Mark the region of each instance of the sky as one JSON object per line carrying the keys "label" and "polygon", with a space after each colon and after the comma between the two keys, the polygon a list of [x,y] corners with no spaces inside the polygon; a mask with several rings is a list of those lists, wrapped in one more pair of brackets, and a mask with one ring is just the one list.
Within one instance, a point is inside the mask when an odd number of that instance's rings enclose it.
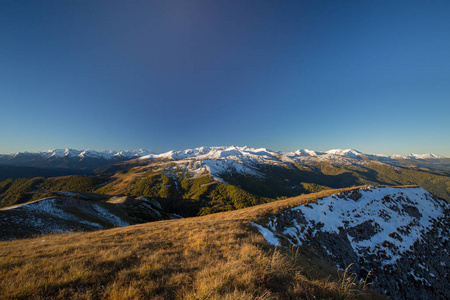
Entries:
{"label": "sky", "polygon": [[244,145],[282,151],[291,151],[302,148],[321,150],[353,148],[363,152],[384,154],[433,153],[450,157],[450,1],[219,1],[0,1],[0,153],[66,148],[104,150],[145,149],[160,152],[206,146]]}

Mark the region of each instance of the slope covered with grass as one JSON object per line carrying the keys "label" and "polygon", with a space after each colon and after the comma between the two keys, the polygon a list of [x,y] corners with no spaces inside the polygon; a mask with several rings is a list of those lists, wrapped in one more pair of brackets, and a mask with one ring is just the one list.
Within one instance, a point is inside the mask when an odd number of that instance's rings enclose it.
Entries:
{"label": "slope covered with grass", "polygon": [[91,192],[96,190],[102,184],[109,180],[109,177],[103,176],[71,175],[72,176],[67,176],[44,178],[43,177],[10,179],[0,181],[0,207],[4,207],[28,202],[28,201],[40,199],[47,197],[53,194],[53,192],[63,191],[86,192]]}
{"label": "slope covered with grass", "polygon": [[276,248],[268,245],[257,229],[251,226],[250,222],[263,223],[270,216],[285,209],[342,191],[334,190],[274,202],[234,211],[193,218],[155,222],[97,232],[43,236],[31,239],[0,243],[0,297],[7,299],[51,298],[114,299],[269,299],[321,298],[346,299],[365,295],[370,298],[381,298],[373,292],[363,290],[352,282],[351,277],[339,275],[334,267],[312,251],[297,252],[294,248]]}

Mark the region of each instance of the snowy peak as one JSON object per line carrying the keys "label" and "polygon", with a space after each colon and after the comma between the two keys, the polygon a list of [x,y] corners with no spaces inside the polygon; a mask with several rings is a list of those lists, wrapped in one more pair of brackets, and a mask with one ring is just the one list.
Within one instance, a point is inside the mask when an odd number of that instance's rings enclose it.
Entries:
{"label": "snowy peak", "polygon": [[38,153],[37,154],[42,156],[46,158],[57,157],[76,157],[82,153],[82,151],[71,149],[65,148],[67,149],[58,149],[48,150]]}
{"label": "snowy peak", "polygon": [[[159,163],[163,164],[167,175],[174,174],[184,169],[183,173],[188,172],[192,178],[208,174],[220,181],[225,182],[224,175],[228,174],[237,173],[251,175],[261,177],[259,170],[263,165],[272,165],[277,164],[284,165],[283,156],[282,152],[276,152],[263,148],[256,148],[231,146],[229,147],[204,147],[179,151],[171,151],[160,154],[153,154],[141,157],[140,160],[149,160],[149,163]],[[176,163],[169,166],[165,163],[165,159]]]}
{"label": "snowy peak", "polygon": [[[28,152],[0,155],[0,165],[8,166],[34,168],[43,169],[32,172],[32,176],[57,176],[61,175],[61,169],[65,175],[72,174],[84,174],[95,170],[101,167],[151,154],[152,152],[145,150],[108,151],[80,150],[65,148],[67,149],[53,149],[34,153]],[[22,171],[19,170],[15,177],[19,174],[19,177],[30,177],[27,173],[27,168]]]}
{"label": "snowy peak", "polygon": [[315,156],[322,155],[325,153],[321,152],[317,152],[312,150],[304,149],[300,149],[292,153],[287,153],[288,156]]}
{"label": "snowy peak", "polygon": [[352,149],[334,149],[326,151],[326,154],[331,155],[335,155],[344,156],[352,158],[361,158],[363,154],[360,152],[356,150]]}
{"label": "snowy peak", "polygon": [[288,156],[322,156],[326,157],[335,156],[339,156],[358,159],[362,157],[364,154],[356,150],[352,149],[334,149],[326,151],[316,151],[305,149],[300,149],[294,152],[287,153]]}
{"label": "snowy peak", "polygon": [[409,159],[441,159],[445,157],[441,156],[432,153],[424,154],[417,154],[411,153],[406,156],[405,156],[402,158]]}
{"label": "snowy peak", "polygon": [[162,159],[181,160],[194,158],[201,159],[209,159],[213,160],[218,159],[235,159],[246,160],[268,158],[274,158],[279,154],[264,148],[253,148],[245,147],[231,146],[229,147],[202,147],[193,149],[189,149],[181,151],[175,151],[173,150],[165,153],[159,154],[152,154],[141,157],[141,159]]}

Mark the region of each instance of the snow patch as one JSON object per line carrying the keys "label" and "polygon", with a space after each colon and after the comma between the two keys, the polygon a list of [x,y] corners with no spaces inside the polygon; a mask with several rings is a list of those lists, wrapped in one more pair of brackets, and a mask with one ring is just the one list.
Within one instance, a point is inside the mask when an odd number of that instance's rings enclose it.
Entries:
{"label": "snow patch", "polygon": [[260,225],[253,222],[250,222],[252,226],[256,227],[270,245],[280,246],[280,242],[279,241],[275,236],[272,231]]}
{"label": "snow patch", "polygon": [[121,227],[128,226],[131,224],[123,220],[119,217],[113,214],[106,209],[101,206],[95,203],[94,208],[98,213],[98,215],[111,223],[116,226]]}
{"label": "snow patch", "polygon": [[[387,265],[394,264],[402,255],[406,251],[410,249],[432,225],[444,212],[450,205],[441,203],[422,188],[381,188],[371,187],[364,190],[358,190],[353,194],[335,195],[318,200],[317,204],[312,203],[290,209],[301,213],[307,224],[300,224],[295,220],[284,229],[283,233],[294,245],[299,246],[306,242],[306,232],[310,231],[310,236],[314,237],[318,231],[339,234],[342,229],[355,232],[354,236],[348,235],[348,239],[356,254],[362,258],[368,255],[374,255],[379,256],[382,252],[384,258],[382,264]],[[270,228],[275,228],[277,221],[274,216],[266,225]]]}

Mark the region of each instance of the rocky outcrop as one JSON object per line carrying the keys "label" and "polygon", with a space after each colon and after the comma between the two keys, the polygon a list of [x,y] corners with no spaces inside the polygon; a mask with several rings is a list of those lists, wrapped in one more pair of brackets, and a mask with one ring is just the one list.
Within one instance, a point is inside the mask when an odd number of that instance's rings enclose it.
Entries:
{"label": "rocky outcrop", "polygon": [[318,204],[312,203],[287,210],[269,220],[267,227],[279,237],[298,247],[313,247],[326,258],[334,262],[338,268],[344,269],[352,263],[351,270],[363,279],[371,272],[370,280],[373,288],[392,299],[450,299],[449,279],[450,253],[449,245],[450,233],[450,204],[435,197],[421,188],[378,188],[370,187],[366,189],[356,190],[318,200]]}

